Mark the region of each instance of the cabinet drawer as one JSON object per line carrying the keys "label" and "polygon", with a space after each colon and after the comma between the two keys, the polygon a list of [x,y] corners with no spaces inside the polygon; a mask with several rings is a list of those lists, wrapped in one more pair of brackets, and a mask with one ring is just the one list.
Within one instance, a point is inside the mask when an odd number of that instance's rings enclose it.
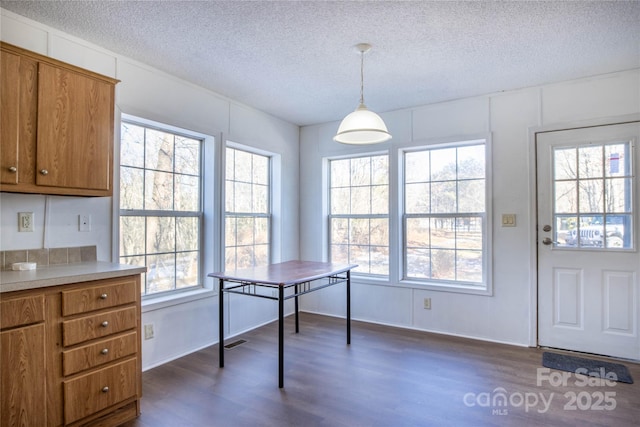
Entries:
{"label": "cabinet drawer", "polygon": [[138,347],[137,343],[138,339],[136,332],[133,332],[114,338],[102,340],[96,343],[63,352],[63,375],[67,376],[91,368],[99,366],[104,364],[136,353]]}
{"label": "cabinet drawer", "polygon": [[140,291],[135,277],[129,277],[122,280],[116,281],[111,280],[99,285],[85,287],[85,288],[67,291],[62,291],[62,315],[67,316],[135,302]]}
{"label": "cabinet drawer", "polygon": [[137,359],[133,358],[89,374],[64,382],[63,386],[64,394],[64,415],[65,423],[71,423],[136,395],[137,385],[137,377],[136,373]]}
{"label": "cabinet drawer", "polygon": [[89,316],[82,317],[77,319],[64,321],[62,324],[63,340],[63,345],[68,346],[80,343],[135,328],[137,324],[137,307],[130,307],[122,309],[114,310]]}
{"label": "cabinet drawer", "polygon": [[0,329],[8,328],[36,323],[44,321],[44,295],[35,295],[3,300],[0,303]]}

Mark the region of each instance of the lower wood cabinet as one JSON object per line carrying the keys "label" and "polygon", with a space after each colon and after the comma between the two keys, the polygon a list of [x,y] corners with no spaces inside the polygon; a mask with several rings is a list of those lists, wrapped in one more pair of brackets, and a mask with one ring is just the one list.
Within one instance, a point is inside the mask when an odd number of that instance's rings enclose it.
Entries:
{"label": "lower wood cabinet", "polygon": [[140,274],[122,277],[18,292],[2,293],[0,300],[0,373],[2,397],[0,411],[0,427],[117,426],[139,415],[142,390],[141,375],[140,304]]}

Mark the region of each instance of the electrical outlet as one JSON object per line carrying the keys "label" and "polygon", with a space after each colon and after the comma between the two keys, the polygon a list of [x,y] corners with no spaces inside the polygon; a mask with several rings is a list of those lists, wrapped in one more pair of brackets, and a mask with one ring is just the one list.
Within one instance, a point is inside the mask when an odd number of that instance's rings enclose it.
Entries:
{"label": "electrical outlet", "polygon": [[33,223],[33,212],[18,212],[18,232],[34,232]]}
{"label": "electrical outlet", "polygon": [[78,217],[78,223],[79,231],[82,232],[87,232],[91,231],[91,215],[85,214],[79,214]]}
{"label": "electrical outlet", "polygon": [[429,310],[431,309],[431,298],[424,298],[423,305],[424,303],[424,309]]}
{"label": "electrical outlet", "polygon": [[154,337],[154,325],[152,324],[145,324],[144,327],[144,336],[145,340],[153,339]]}

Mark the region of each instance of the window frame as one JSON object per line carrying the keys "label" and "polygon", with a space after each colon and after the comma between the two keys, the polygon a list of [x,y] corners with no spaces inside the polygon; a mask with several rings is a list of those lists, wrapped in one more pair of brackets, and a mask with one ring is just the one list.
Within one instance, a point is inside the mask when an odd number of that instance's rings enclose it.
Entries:
{"label": "window frame", "polygon": [[[387,274],[366,273],[355,270],[352,270],[352,276],[376,282],[385,281],[389,281],[392,276],[393,267],[392,264],[393,255],[392,251],[393,231],[392,213],[391,209],[392,191],[392,157],[390,152],[386,150],[385,151],[365,152],[359,152],[341,156],[329,157],[325,158],[326,166],[326,187],[327,225],[327,252],[328,260],[332,261],[332,219],[336,218],[351,219],[386,219],[387,223],[389,238],[387,246],[388,258],[388,269]],[[387,183],[388,200],[387,201],[387,214],[332,214],[331,191],[331,162],[335,161],[377,157],[386,155],[388,172]]]}
{"label": "window frame", "polygon": [[[222,223],[223,235],[221,240],[222,266],[222,270],[227,270],[226,264],[227,256],[227,248],[232,246],[227,246],[227,230],[226,225],[228,216],[232,216],[236,218],[266,218],[268,223],[267,226],[267,264],[273,263],[275,258],[274,237],[273,229],[274,227],[274,199],[275,163],[277,159],[277,154],[258,149],[253,147],[227,140],[224,146],[222,157],[224,161],[221,186],[223,190],[222,204],[221,208],[222,214]],[[268,179],[267,190],[267,213],[241,212],[228,212],[226,203],[227,197],[226,193],[227,177],[226,173],[227,167],[227,149],[239,150],[252,155],[262,156],[267,158],[267,175]],[[236,243],[233,247],[238,248],[236,237]],[[237,253],[236,255],[236,267],[237,265]],[[255,247],[255,243],[251,246]]]}
{"label": "window frame", "polygon": [[[476,137],[455,138],[455,140],[437,141],[404,147],[398,150],[399,175],[398,180],[399,201],[397,209],[399,238],[400,246],[398,253],[399,265],[398,278],[399,284],[414,288],[474,294],[485,295],[493,295],[492,272],[493,257],[492,250],[492,225],[493,221],[492,210],[492,198],[491,161],[492,155],[490,134]],[[469,146],[473,145],[484,145],[485,169],[485,206],[484,213],[476,213],[416,214],[406,214],[405,173],[405,153]],[[483,221],[482,228],[483,237],[482,250],[483,265],[482,282],[476,285],[470,282],[451,280],[436,280],[427,278],[423,279],[407,277],[407,261],[406,252],[407,240],[406,235],[407,231],[406,222],[407,218],[421,217],[428,218],[436,216],[452,218],[469,216],[470,217],[482,217]]]}
{"label": "window frame", "polygon": [[[205,171],[204,167],[206,154],[205,146],[211,137],[200,133],[191,131],[171,125],[134,116],[123,113],[118,128],[119,141],[118,146],[117,180],[115,184],[118,192],[117,204],[114,203],[116,214],[116,226],[114,231],[118,244],[113,248],[120,263],[123,256],[120,252],[120,221],[122,217],[139,217],[144,218],[153,217],[198,218],[197,258],[198,273],[196,285],[180,288],[174,288],[166,291],[147,293],[147,279],[149,270],[142,275],[142,279],[145,293],[141,293],[142,303],[163,301],[177,298],[187,294],[198,293],[204,290],[209,290],[205,284],[205,253],[204,235],[205,231]],[[121,209],[121,200],[120,181],[122,164],[120,151],[122,138],[121,128],[126,123],[149,129],[172,134],[176,136],[200,141],[199,166],[199,172],[198,211],[127,209]],[[137,256],[142,256],[146,258],[150,254],[146,252],[146,241],[145,243],[145,253]],[[182,251],[174,250],[172,254],[177,254]],[[150,170],[144,164],[143,171]],[[175,176],[175,170],[170,172]],[[143,192],[147,189],[143,185]]]}

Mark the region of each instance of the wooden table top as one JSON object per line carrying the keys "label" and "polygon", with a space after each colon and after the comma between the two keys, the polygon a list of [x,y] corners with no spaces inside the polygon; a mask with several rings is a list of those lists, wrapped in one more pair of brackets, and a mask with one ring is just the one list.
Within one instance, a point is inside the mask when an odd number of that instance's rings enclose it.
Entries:
{"label": "wooden table top", "polygon": [[345,272],[357,267],[357,265],[341,264],[326,262],[302,261],[295,260],[258,267],[212,273],[207,276],[225,280],[230,280],[273,285],[286,286],[315,280],[336,274]]}

